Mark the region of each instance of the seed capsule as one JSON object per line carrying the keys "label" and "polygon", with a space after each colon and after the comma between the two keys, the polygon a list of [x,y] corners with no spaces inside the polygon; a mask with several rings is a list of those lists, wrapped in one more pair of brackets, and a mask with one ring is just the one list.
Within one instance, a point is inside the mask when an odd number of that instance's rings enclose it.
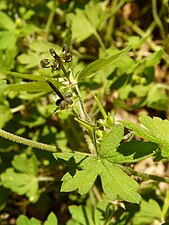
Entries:
{"label": "seed capsule", "polygon": [[55,58],[57,57],[57,55],[54,49],[50,48],[49,51],[51,55]]}
{"label": "seed capsule", "polygon": [[66,109],[68,105],[69,104],[65,101],[62,101],[59,105],[60,108],[62,109]]}
{"label": "seed capsule", "polygon": [[72,97],[72,93],[71,92],[67,92],[66,94],[65,92],[64,98],[68,98]]}
{"label": "seed capsule", "polygon": [[74,104],[73,103],[73,100],[69,98],[65,98],[64,101],[70,105]]}
{"label": "seed capsule", "polygon": [[70,51],[70,47],[69,46],[65,44],[62,50],[62,53],[65,54],[69,53]]}
{"label": "seed capsule", "polygon": [[42,59],[40,62],[41,66],[47,68],[51,67],[50,66],[50,60],[48,59]]}
{"label": "seed capsule", "polygon": [[51,63],[51,68],[54,70],[58,70],[60,67],[59,63],[58,63],[55,61]]}

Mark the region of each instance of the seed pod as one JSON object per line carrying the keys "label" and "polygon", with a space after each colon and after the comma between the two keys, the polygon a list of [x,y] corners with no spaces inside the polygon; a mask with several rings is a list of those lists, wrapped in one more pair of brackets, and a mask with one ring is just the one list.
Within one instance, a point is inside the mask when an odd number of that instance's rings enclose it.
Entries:
{"label": "seed pod", "polygon": [[66,53],[66,55],[65,53],[63,58],[65,62],[71,62],[72,61],[72,57],[70,53]]}
{"label": "seed pod", "polygon": [[51,63],[51,67],[53,70],[57,70],[60,69],[60,65],[55,61]]}
{"label": "seed pod", "polygon": [[69,98],[65,98],[64,101],[70,105],[74,104],[73,103],[73,100]]}
{"label": "seed pod", "polygon": [[70,92],[68,92],[64,94],[64,98],[68,98],[72,97],[72,93]]}
{"label": "seed pod", "polygon": [[49,68],[50,66],[50,60],[48,59],[42,59],[40,62],[41,66],[45,68]]}
{"label": "seed pod", "polygon": [[50,48],[49,51],[51,55],[55,58],[57,57],[57,55],[54,49]]}
{"label": "seed pod", "polygon": [[59,105],[60,108],[62,109],[66,109],[68,105],[69,104],[65,101],[62,101]]}
{"label": "seed pod", "polygon": [[69,53],[70,49],[68,45],[65,44],[62,50],[62,53],[65,54]]}

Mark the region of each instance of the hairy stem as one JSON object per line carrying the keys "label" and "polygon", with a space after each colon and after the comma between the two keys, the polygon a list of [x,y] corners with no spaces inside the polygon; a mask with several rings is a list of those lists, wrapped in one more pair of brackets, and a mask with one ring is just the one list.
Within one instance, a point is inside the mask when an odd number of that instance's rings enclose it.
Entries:
{"label": "hairy stem", "polygon": [[121,167],[121,169],[129,175],[133,175],[140,178],[147,180],[151,179],[152,180],[156,181],[161,182],[169,183],[169,177],[163,177],[155,175],[145,173],[136,171],[130,168],[126,167]]}
{"label": "hairy stem", "polygon": [[42,143],[30,140],[19,136],[8,132],[1,129],[0,130],[0,136],[4,138],[20,144],[26,145],[31,147],[39,149],[50,152],[54,153],[60,151],[60,149],[58,149],[54,146],[49,145]]}

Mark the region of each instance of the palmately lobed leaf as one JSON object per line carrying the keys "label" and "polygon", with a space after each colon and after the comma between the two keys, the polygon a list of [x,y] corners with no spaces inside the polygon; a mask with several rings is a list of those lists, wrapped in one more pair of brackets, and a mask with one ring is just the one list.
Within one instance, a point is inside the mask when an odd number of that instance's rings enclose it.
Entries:
{"label": "palmately lobed leaf", "polygon": [[85,194],[89,192],[95,181],[98,176],[100,176],[102,184],[103,189],[109,199],[113,201],[118,197],[126,201],[137,203],[140,201],[140,196],[137,192],[138,186],[137,182],[131,178],[120,169],[118,165],[113,164],[106,159],[92,156],[82,154],[74,153],[54,153],[54,155],[59,161],[68,165],[68,171],[62,178],[62,182],[61,191],[66,192],[77,190],[81,194]]}
{"label": "palmately lobed leaf", "polygon": [[86,194],[90,190],[94,183],[99,173],[99,164],[96,158],[92,157],[86,157],[79,165],[79,167],[75,168],[72,171],[70,168],[69,172],[64,175],[62,179],[63,183],[62,184],[61,191],[65,192],[77,190],[81,194]]}
{"label": "palmately lobed leaf", "polygon": [[1,174],[1,178],[2,184],[3,186],[10,189],[20,195],[26,194],[25,195],[30,198],[31,202],[34,198],[35,200],[35,195],[37,195],[38,189],[38,178],[30,174],[23,173],[19,173],[15,172],[13,168],[8,168],[6,171]]}
{"label": "palmately lobed leaf", "polygon": [[13,161],[12,159],[12,164],[14,168],[20,172],[21,172],[34,175],[35,176],[37,176],[38,170],[38,161],[35,155],[34,154],[29,158],[24,152],[23,154],[17,155],[15,155]]}

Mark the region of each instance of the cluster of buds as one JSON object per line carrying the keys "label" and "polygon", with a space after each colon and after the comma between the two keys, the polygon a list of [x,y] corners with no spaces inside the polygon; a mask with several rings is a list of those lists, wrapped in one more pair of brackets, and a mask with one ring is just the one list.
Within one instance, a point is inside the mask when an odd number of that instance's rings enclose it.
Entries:
{"label": "cluster of buds", "polygon": [[[72,61],[72,57],[70,53],[70,49],[69,46],[65,45],[64,46],[62,50],[63,55],[61,57],[57,55],[57,54],[53,48],[49,49],[49,51],[51,55],[54,59],[54,61],[50,61],[49,59],[42,59],[40,62],[42,67],[46,68],[50,68],[50,67],[54,70],[61,69],[63,72],[65,77],[68,79],[69,83],[71,83],[70,79],[69,78],[69,74],[65,69],[62,62],[68,62]],[[68,93],[63,94],[55,87],[53,83],[46,79],[46,81],[56,94],[58,95],[59,99],[55,102],[57,106],[61,109],[65,109],[69,107],[68,106],[73,104],[73,100],[71,99],[72,95],[72,93],[70,92],[66,92]]]}
{"label": "cluster of buds", "polygon": [[62,62],[62,61],[65,62],[71,62],[72,60],[72,55],[70,53],[70,49],[68,45],[64,45],[63,49],[62,50],[63,56],[59,57],[53,48],[49,49],[50,54],[51,54],[54,59],[54,61],[50,61],[49,59],[42,59],[40,62],[41,66],[45,68],[50,68],[51,66],[52,70],[57,70],[63,67]]}

